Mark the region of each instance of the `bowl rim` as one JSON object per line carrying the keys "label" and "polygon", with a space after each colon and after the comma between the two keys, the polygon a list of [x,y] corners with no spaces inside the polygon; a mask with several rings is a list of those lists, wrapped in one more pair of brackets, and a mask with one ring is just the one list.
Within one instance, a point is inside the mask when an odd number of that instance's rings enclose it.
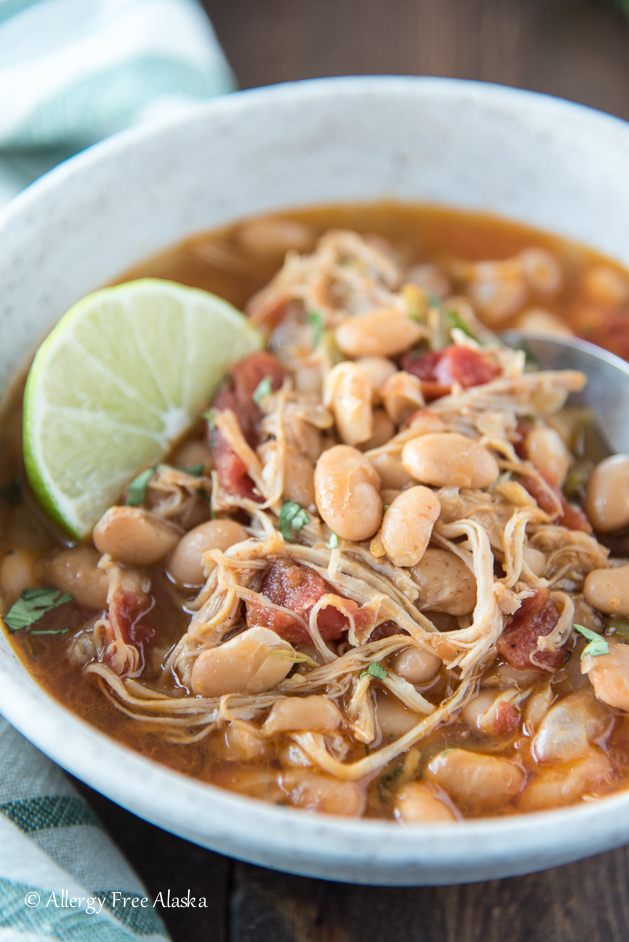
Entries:
{"label": "bowl rim", "polygon": [[[493,875],[508,875],[542,868],[614,847],[629,840],[629,791],[579,805],[522,814],[412,827],[381,819],[348,819],[307,813],[239,795],[174,771],[122,745],[83,720],[39,687],[16,657],[0,655],[0,710],[12,725],[57,763],[94,788],[148,820],[189,839],[277,869],[311,875],[309,856],[330,867],[327,878],[384,884],[393,876],[396,883],[436,883],[468,881],[475,867],[482,872],[475,879],[488,879],[484,861],[491,860]],[[180,115],[128,129],[79,153],[30,185],[0,212],[0,233],[9,233],[13,224],[32,211],[46,194],[61,188],[77,175],[89,176],[92,167],[159,134],[220,113],[240,117],[250,108],[298,99],[303,102],[334,96],[361,97],[372,92],[412,91],[444,102],[463,93],[488,107],[507,104],[525,112],[541,112],[560,118],[569,113],[597,126],[605,123],[629,144],[629,125],[621,119],[574,102],[541,93],[464,79],[418,76],[349,76],[305,80],[236,92],[187,109]],[[180,802],[166,813],[156,807],[155,790],[176,792]],[[559,853],[548,858],[549,842],[559,829],[564,838]],[[234,850],[232,824],[237,821],[241,836]],[[199,834],[199,821],[209,815],[210,828]],[[409,881],[401,879],[401,867],[409,867]],[[458,871],[453,863],[468,855]],[[524,848],[525,864],[518,864]],[[583,851],[584,834],[590,842]],[[19,670],[9,666],[15,659]],[[72,739],[70,750],[63,744]]]}

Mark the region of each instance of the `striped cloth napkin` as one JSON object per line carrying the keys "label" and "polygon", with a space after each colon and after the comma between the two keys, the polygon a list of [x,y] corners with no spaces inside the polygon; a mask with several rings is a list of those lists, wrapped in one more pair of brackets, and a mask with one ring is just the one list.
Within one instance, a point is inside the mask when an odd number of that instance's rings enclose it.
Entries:
{"label": "striped cloth napkin", "polygon": [[[233,88],[233,78],[205,14],[195,0],[0,0],[0,207],[41,173],[93,142],[134,123],[158,119]],[[127,942],[167,940],[168,935],[140,881],[102,829],[94,814],[57,767],[0,718],[0,942]]]}
{"label": "striped cloth napkin", "polygon": [[0,717],[0,942],[42,942],[47,939],[62,942],[165,942],[169,937],[144,887],[104,831],[95,815],[70,784],[64,774]]}
{"label": "striped cloth napkin", "polygon": [[0,207],[36,177],[69,156],[116,131],[142,121],[154,120],[234,88],[233,78],[204,11],[195,0],[0,0]]}

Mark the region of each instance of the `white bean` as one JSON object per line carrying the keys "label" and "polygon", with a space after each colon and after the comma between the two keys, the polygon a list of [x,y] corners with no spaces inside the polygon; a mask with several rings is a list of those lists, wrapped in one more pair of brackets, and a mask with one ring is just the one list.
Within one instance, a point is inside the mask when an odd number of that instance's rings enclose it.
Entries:
{"label": "white bean", "polygon": [[113,506],[103,515],[93,531],[93,542],[100,553],[109,555],[118,562],[130,565],[152,565],[165,558],[178,542],[181,535],[180,529],[173,524],[154,513],[141,508],[124,506]]}
{"label": "white bean", "polygon": [[31,551],[17,548],[7,552],[0,564],[0,587],[7,602],[10,606],[19,598],[26,589],[32,589],[38,587],[39,583],[35,570],[36,555]]}
{"label": "white bean", "polygon": [[315,239],[313,231],[307,225],[290,219],[267,217],[252,220],[240,226],[236,236],[238,242],[246,252],[261,261],[280,261],[290,248],[300,253],[310,251],[313,247]]}
{"label": "white bean", "polygon": [[610,266],[601,263],[590,268],[582,278],[581,286],[586,295],[593,301],[606,306],[617,307],[625,304],[629,299],[629,280],[626,276]]}
{"label": "white bean", "polygon": [[263,732],[268,735],[275,735],[282,732],[301,731],[321,732],[336,729],[343,723],[342,715],[335,703],[324,695],[313,695],[304,697],[289,697],[276,701],[263,725]]}
{"label": "white bean", "polygon": [[396,819],[406,824],[418,824],[452,822],[457,820],[457,816],[447,803],[439,797],[438,791],[425,784],[418,782],[411,782],[402,786],[397,792],[395,798],[394,812]]}
{"label": "white bean", "polygon": [[433,528],[441,512],[441,506],[439,500],[429,488],[418,485],[402,492],[386,510],[382,523],[381,540],[387,556],[396,567],[414,567],[423,557],[431,537]]}
{"label": "white bean", "polygon": [[294,658],[290,655],[295,653],[291,645],[270,629],[253,626],[230,640],[216,647],[203,650],[194,663],[191,678],[192,691],[196,694],[207,698],[221,697],[229,693],[256,694],[271,689],[284,679],[294,665]]}
{"label": "white bean", "polygon": [[428,782],[439,785],[452,797],[467,808],[488,811],[496,808],[516,795],[523,789],[526,776],[521,768],[505,758],[487,755],[458,748],[440,754],[433,758],[428,766],[425,777]]}
{"label": "white bean", "polygon": [[408,278],[409,282],[421,288],[427,293],[432,293],[438,298],[444,300],[451,291],[451,286],[447,278],[435,264],[431,263],[420,263],[412,268],[408,274]]}
{"label": "white bean", "polygon": [[567,323],[551,312],[541,308],[530,308],[525,311],[517,318],[516,325],[518,329],[542,334],[574,336],[574,331],[569,327]]}
{"label": "white bean", "polygon": [[629,563],[622,566],[606,569],[593,570],[587,576],[584,583],[584,595],[587,602],[595,609],[603,613],[613,615],[629,616]]}
{"label": "white bean", "polygon": [[283,496],[288,500],[293,501],[306,508],[313,508],[315,504],[314,481],[314,466],[311,460],[295,448],[288,446],[285,453],[284,470],[284,481]]}
{"label": "white bean", "polygon": [[168,562],[168,571],[175,580],[183,585],[200,586],[206,581],[203,554],[212,549],[217,549],[223,552],[233,545],[249,538],[243,525],[227,518],[207,521],[191,530],[180,539]]}
{"label": "white bean", "polygon": [[595,530],[605,533],[623,529],[629,524],[629,455],[618,454],[607,458],[597,465],[587,481],[585,492],[584,509]]}
{"label": "white bean", "polygon": [[543,552],[533,547],[525,546],[523,552],[524,561],[526,564],[537,577],[543,576],[547,566],[547,557]]}
{"label": "white bean", "polygon": [[249,761],[259,758],[264,755],[267,749],[267,743],[261,736],[244,727],[234,724],[230,724],[225,731],[225,751],[228,759],[236,761]]}
{"label": "white bean", "polygon": [[211,460],[211,452],[208,446],[198,439],[190,439],[182,444],[176,451],[172,458],[173,465],[186,469],[201,465],[205,466],[209,464]]}
{"label": "white bean", "polygon": [[430,682],[437,674],[441,668],[443,662],[436,654],[425,651],[417,647],[407,647],[396,653],[391,659],[391,666],[402,678],[414,685],[422,685]]}
{"label": "white bean", "polygon": [[386,410],[391,419],[396,425],[400,425],[412,414],[426,405],[421,389],[421,382],[416,376],[404,371],[399,371],[387,379],[382,389],[382,396]]}
{"label": "white bean", "polygon": [[326,378],[324,393],[324,404],[332,408],[340,438],[347,444],[356,445],[367,441],[373,435],[372,388],[371,381],[363,370],[357,365],[347,361],[334,366]]}
{"label": "white bean", "polygon": [[562,270],[559,263],[551,253],[544,249],[537,247],[531,247],[520,252],[519,257],[521,269],[525,279],[533,291],[546,296],[553,296],[561,290],[563,282]]}
{"label": "white bean", "polygon": [[419,482],[440,487],[457,487],[482,488],[494,482],[499,472],[497,461],[488,449],[482,446],[476,441],[460,433],[430,433],[410,441],[403,447],[402,462],[406,470]]}
{"label": "white bean", "polygon": [[472,279],[468,286],[468,291],[472,302],[491,326],[499,325],[512,316],[526,303],[529,291],[523,276],[519,259],[507,259],[495,262],[490,261],[477,263],[470,267]]}
{"label": "white bean", "polygon": [[613,708],[629,711],[629,645],[614,643],[609,643],[609,653],[597,657],[585,656],[581,663],[581,671],[587,675],[598,698]]}
{"label": "white bean", "polygon": [[567,762],[587,755],[591,750],[591,744],[599,741],[608,733],[613,721],[609,712],[594,696],[591,690],[585,689],[568,695],[552,706],[540,724],[533,743],[534,757],[540,762]]}
{"label": "white bean", "polygon": [[372,537],[379,527],[382,519],[382,501],[379,493],[380,479],[369,460],[358,450],[346,445],[337,445],[323,452],[316,463],[314,480],[316,504],[322,518],[334,533],[345,540],[358,541]]}
{"label": "white bean", "polygon": [[360,367],[366,374],[371,382],[374,406],[381,401],[381,391],[383,386],[388,378],[398,371],[394,362],[386,357],[378,356],[371,356],[369,357],[362,357],[356,360],[356,365]]}
{"label": "white bean", "polygon": [[526,456],[545,477],[551,485],[562,488],[572,462],[572,457],[559,433],[554,428],[546,427],[537,427],[530,430],[526,436],[524,445]]}
{"label": "white bean", "polygon": [[360,444],[360,450],[364,452],[373,449],[378,448],[384,445],[392,438],[395,433],[395,426],[383,408],[376,408],[373,412],[373,428],[371,438]]}
{"label": "white bean", "polygon": [[424,336],[425,330],[423,326],[393,307],[382,307],[360,316],[354,316],[342,322],[336,330],[335,334],[338,347],[345,355],[353,358],[377,356],[389,357],[400,355]]}
{"label": "white bean", "polygon": [[411,569],[412,578],[419,588],[419,595],[415,604],[423,611],[440,612],[456,616],[466,615],[473,611],[476,603],[476,580],[474,574],[459,557],[449,551],[438,548],[430,547],[426,551],[421,561]]}
{"label": "white bean", "polygon": [[328,775],[311,771],[296,770],[282,776],[280,780],[282,787],[292,804],[307,811],[349,817],[361,816],[365,807],[365,794],[363,789],[354,782],[345,782]]}
{"label": "white bean", "polygon": [[397,698],[385,691],[379,690],[375,694],[376,704],[376,718],[382,737],[383,743],[387,744],[404,735],[416,726],[419,721],[420,717],[404,706]]}
{"label": "white bean", "polygon": [[371,457],[369,459],[373,467],[377,472],[383,488],[400,490],[410,484],[415,484],[414,479],[404,467],[402,463],[401,454],[398,452],[385,452]]}
{"label": "white bean", "polygon": [[612,766],[608,759],[598,753],[573,761],[570,766],[557,769],[544,769],[530,782],[519,797],[517,804],[520,810],[529,811],[551,808],[575,802],[589,794],[604,793],[609,786],[612,774]]}
{"label": "white bean", "polygon": [[49,581],[63,592],[69,592],[80,604],[95,610],[105,609],[109,582],[106,572],[98,568],[99,553],[90,546],[79,546],[61,550],[49,559],[46,567]]}

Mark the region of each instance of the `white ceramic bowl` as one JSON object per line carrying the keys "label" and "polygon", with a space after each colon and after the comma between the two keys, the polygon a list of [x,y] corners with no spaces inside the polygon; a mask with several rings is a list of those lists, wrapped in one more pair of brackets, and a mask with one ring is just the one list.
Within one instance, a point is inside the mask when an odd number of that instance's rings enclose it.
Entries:
{"label": "white ceramic bowl", "polygon": [[[13,202],[0,218],[0,389],[4,386],[39,339],[72,302],[137,263],[188,235],[256,213],[311,204],[396,198],[492,211],[585,242],[629,265],[629,126],[616,119],[566,102],[516,90],[463,81],[422,78],[364,78],[311,81],[230,95],[166,125],[140,128],[113,138],[58,168]],[[116,744],[51,700],[24,671],[2,635],[0,639],[0,710],[25,736],[66,769],[123,806],[170,831],[210,848],[266,866],[329,879],[382,884],[436,884],[495,878],[561,864],[629,841],[629,793],[559,811],[408,829],[393,823],[313,816],[234,795],[178,775]]]}

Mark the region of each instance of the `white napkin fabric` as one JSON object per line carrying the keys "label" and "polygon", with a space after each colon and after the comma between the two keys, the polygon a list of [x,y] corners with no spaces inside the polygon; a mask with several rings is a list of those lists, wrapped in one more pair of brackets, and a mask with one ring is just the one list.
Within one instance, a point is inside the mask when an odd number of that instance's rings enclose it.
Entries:
{"label": "white napkin fabric", "polygon": [[42,173],[70,155],[116,131],[142,121],[155,120],[234,88],[233,78],[210,23],[197,0],[0,0],[0,206]]}

